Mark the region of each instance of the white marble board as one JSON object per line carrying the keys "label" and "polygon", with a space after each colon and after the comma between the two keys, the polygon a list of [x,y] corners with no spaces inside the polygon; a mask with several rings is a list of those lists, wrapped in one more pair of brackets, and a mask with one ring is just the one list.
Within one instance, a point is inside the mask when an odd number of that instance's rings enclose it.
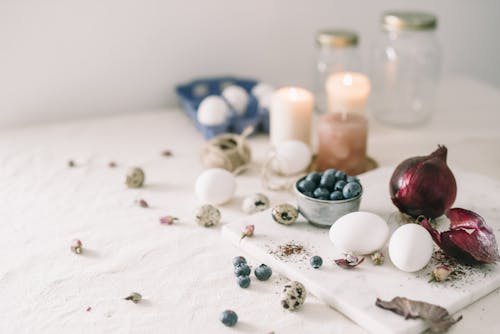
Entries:
{"label": "white marble board", "polygon": [[[389,300],[397,296],[401,296],[437,304],[446,308],[453,314],[499,287],[500,287],[500,269],[496,265],[485,266],[455,280],[444,283],[429,283],[431,265],[416,273],[407,273],[400,271],[393,266],[385,248],[386,262],[383,266],[374,266],[368,257],[358,268],[350,270],[341,269],[333,263],[333,259],[341,257],[341,253],[335,249],[328,237],[328,229],[317,228],[307,223],[303,218],[293,225],[286,226],[275,223],[270,214],[270,209],[224,226],[223,233],[225,237],[259,260],[285,275],[290,279],[302,282],[307,290],[350,318],[360,326],[373,333],[420,333],[428,327],[422,320],[405,320],[399,316],[374,306],[376,298]],[[458,194],[454,207],[463,207],[474,211],[482,215],[494,230],[498,241],[500,228],[500,212],[497,207],[500,202],[500,183],[485,176],[454,170],[458,186]],[[400,218],[389,197],[388,184],[393,168],[382,168],[360,176],[364,191],[360,210],[374,212],[388,220],[391,230],[395,229]],[[276,254],[277,247],[291,241],[303,245],[306,250],[304,254],[285,257]],[[255,237],[240,240],[242,227],[248,224],[255,224]],[[309,266],[309,258],[313,255],[323,256],[324,264],[317,271]]]}

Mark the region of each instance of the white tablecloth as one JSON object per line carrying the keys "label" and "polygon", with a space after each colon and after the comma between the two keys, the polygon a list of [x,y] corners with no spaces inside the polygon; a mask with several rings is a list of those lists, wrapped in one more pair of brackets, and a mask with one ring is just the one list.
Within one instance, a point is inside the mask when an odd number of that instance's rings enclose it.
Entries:
{"label": "white tablecloth", "polygon": [[[253,278],[249,289],[241,289],[235,282],[230,259],[237,255],[245,255],[253,266],[258,265],[249,254],[244,254],[220,237],[220,228],[206,229],[194,224],[194,208],[199,204],[193,194],[194,180],[202,169],[198,154],[203,141],[186,116],[178,110],[154,111],[1,130],[0,136],[0,333],[231,333],[236,331],[243,333],[361,333],[365,331],[311,295],[301,311],[286,312],[279,306],[279,292],[286,279],[275,273],[269,282],[260,282]],[[424,128],[395,130],[372,123],[369,146],[370,154],[382,165],[392,165],[407,157],[432,151],[438,143],[448,145],[450,165],[500,178],[500,94],[498,90],[469,79],[453,78],[444,81],[440,96],[440,108],[433,121]],[[236,198],[221,208],[224,223],[242,216],[240,208],[242,198],[257,191],[266,193],[274,204],[292,198],[292,194],[264,191],[258,177],[258,164],[263,161],[268,144],[266,136],[251,138],[255,167],[238,177]],[[498,310],[500,303],[498,290],[461,312],[465,319],[451,329],[451,333],[500,332]],[[124,183],[125,174],[130,166],[140,166],[146,171],[146,186],[140,189],[128,189]],[[234,329],[225,328],[217,319],[223,309],[234,309],[241,319]],[[68,249],[73,238],[82,239],[85,251],[80,257]],[[168,214],[179,217],[181,221],[171,226],[159,225],[158,218]],[[134,290],[146,298],[138,305],[122,299]],[[144,198],[151,207],[142,209],[134,201]],[[174,152],[170,158],[160,154],[165,148]],[[67,161],[75,160],[76,167],[68,168]],[[116,161],[117,168],[107,167],[110,161]]]}

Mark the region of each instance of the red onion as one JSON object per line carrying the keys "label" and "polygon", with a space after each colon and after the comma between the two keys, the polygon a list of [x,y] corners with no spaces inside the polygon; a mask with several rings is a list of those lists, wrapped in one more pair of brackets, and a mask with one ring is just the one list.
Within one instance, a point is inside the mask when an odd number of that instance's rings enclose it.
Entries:
{"label": "red onion", "polygon": [[492,229],[486,223],[482,217],[474,212],[465,209],[457,208],[453,208],[448,211],[446,215],[450,220],[450,230],[441,233],[432,227],[427,219],[423,218],[421,222],[423,227],[427,229],[436,243],[446,254],[454,257],[467,263],[494,263],[500,260],[496,239]]}
{"label": "red onion", "polygon": [[390,192],[392,201],[398,208],[402,212],[415,218],[422,215],[428,218],[435,218],[440,216],[446,212],[452,205],[455,200],[457,188],[455,178],[453,174],[446,164],[447,150],[446,146],[438,146],[437,150],[427,156],[412,157],[400,163],[396,168],[390,180]]}

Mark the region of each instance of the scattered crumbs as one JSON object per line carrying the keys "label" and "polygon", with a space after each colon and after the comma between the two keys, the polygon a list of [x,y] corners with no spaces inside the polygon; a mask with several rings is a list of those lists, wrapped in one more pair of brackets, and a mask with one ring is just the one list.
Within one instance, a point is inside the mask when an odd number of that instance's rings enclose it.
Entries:
{"label": "scattered crumbs", "polygon": [[68,167],[75,167],[75,163],[74,160],[69,160],[67,163]]}
{"label": "scattered crumbs", "polygon": [[92,309],[93,308],[89,306],[86,308],[86,312],[90,312]]}
{"label": "scattered crumbs", "polygon": [[172,156],[172,152],[169,150],[165,150],[161,152],[161,155],[165,157],[169,157]]}
{"label": "scattered crumbs", "polygon": [[285,261],[291,259],[298,260],[298,262],[306,260],[307,262],[310,256],[310,252],[301,244],[293,240],[287,243],[279,245],[273,249],[269,249],[269,254],[273,255],[279,259]]}
{"label": "scattered crumbs", "polygon": [[115,168],[117,166],[116,162],[112,161],[111,160],[108,164],[108,167],[113,168]]}
{"label": "scattered crumbs", "polygon": [[434,252],[430,262],[427,267],[418,274],[417,277],[429,281],[432,277],[432,270],[438,265],[444,265],[454,269],[446,281],[440,282],[430,282],[430,284],[443,285],[459,289],[472,285],[478,281],[490,275],[492,271],[492,266],[485,264],[470,265],[464,264],[453,258],[445,254],[441,249],[434,250]]}
{"label": "scattered crumbs", "polygon": [[138,205],[143,208],[148,208],[149,206],[149,205],[144,199],[140,199],[139,201],[138,199]]}

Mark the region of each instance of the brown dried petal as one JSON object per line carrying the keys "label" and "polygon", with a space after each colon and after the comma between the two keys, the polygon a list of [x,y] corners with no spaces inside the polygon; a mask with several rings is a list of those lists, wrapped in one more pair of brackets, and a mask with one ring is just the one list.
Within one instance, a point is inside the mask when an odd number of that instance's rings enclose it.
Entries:
{"label": "brown dried petal", "polygon": [[420,318],[429,322],[431,331],[435,333],[439,333],[447,331],[451,326],[462,319],[462,315],[455,319],[452,318],[447,310],[440,306],[420,301],[416,301],[401,297],[396,297],[389,301],[383,301],[377,298],[375,305],[383,309],[389,310],[404,317],[406,319],[416,319]]}

